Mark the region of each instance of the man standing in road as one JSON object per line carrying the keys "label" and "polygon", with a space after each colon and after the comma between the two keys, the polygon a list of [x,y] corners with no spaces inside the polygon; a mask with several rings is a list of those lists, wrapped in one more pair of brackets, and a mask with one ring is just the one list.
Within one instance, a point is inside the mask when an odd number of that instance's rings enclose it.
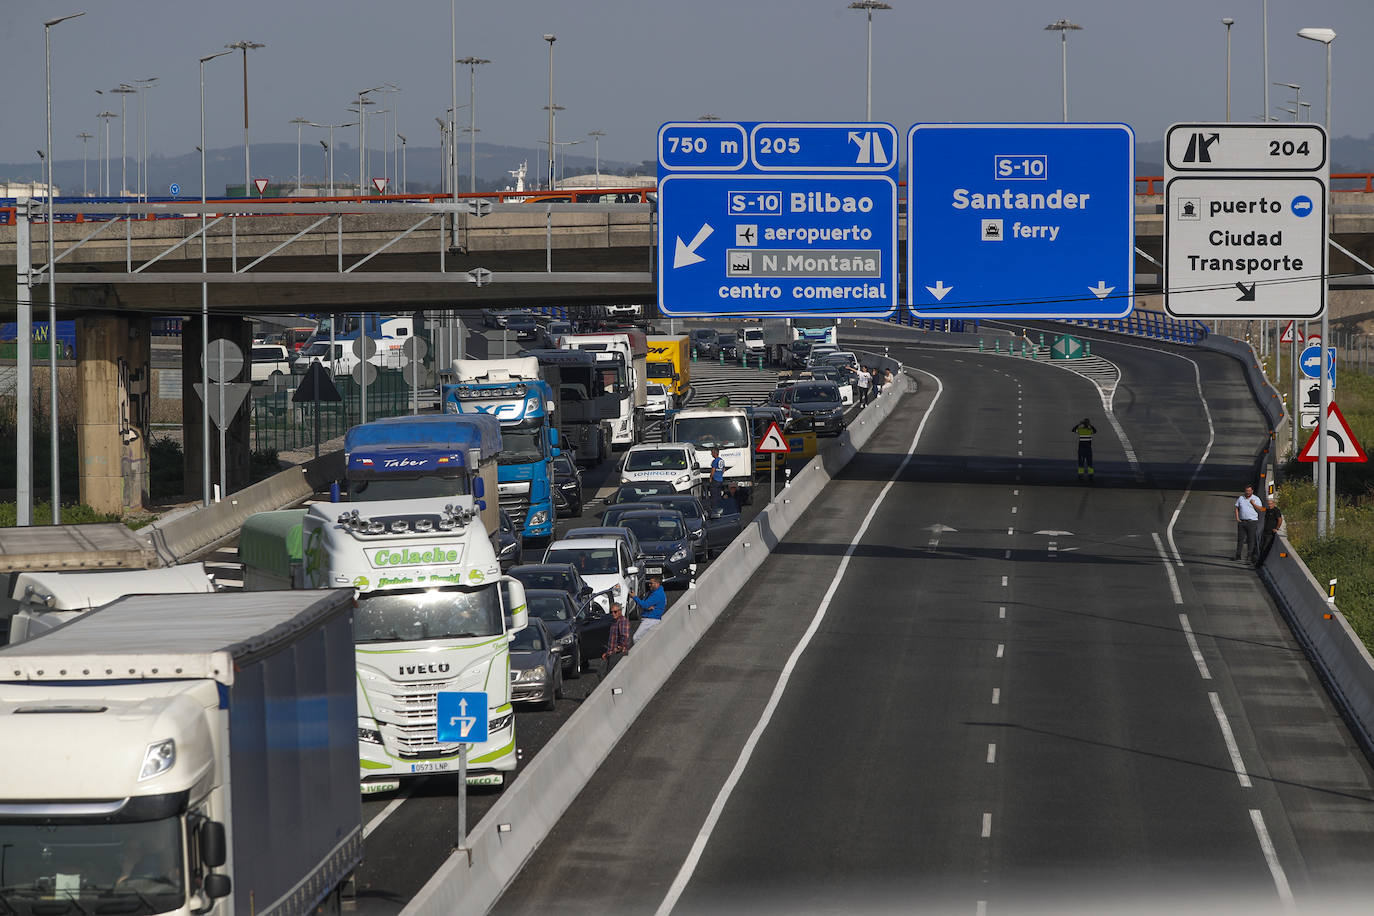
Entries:
{"label": "man standing in road", "polygon": [[1235,504],[1235,514],[1237,525],[1237,536],[1235,552],[1232,560],[1241,561],[1243,550],[1247,560],[1254,560],[1257,556],[1257,541],[1259,513],[1264,507],[1259,498],[1254,494],[1253,487],[1247,485]]}
{"label": "man standing in road", "polygon": [[1077,475],[1081,483],[1085,479],[1086,470],[1086,480],[1090,483],[1094,480],[1093,452],[1092,443],[1096,430],[1090,422],[1089,418],[1085,417],[1072,429],[1078,440]]}
{"label": "man standing in road", "polygon": [[661,582],[661,577],[651,575],[648,579],[648,591],[644,598],[631,595],[630,599],[640,608],[640,622],[637,633],[635,638],[640,638],[651,629],[660,623],[666,610],[666,594]]}
{"label": "man standing in road", "polygon": [[620,603],[613,601],[610,608],[612,620],[608,631],[606,651],[601,655],[604,663],[602,677],[607,676],[624,655],[628,653],[630,644],[630,628],[628,619],[624,615]]}
{"label": "man standing in road", "polygon": [[1269,497],[1267,507],[1259,524],[1261,533],[1259,549],[1254,564],[1257,568],[1262,566],[1283,522],[1283,517],[1275,498]]}
{"label": "man standing in road", "polygon": [[869,395],[870,387],[872,379],[866,367],[859,365],[855,384],[858,389],[858,401],[860,406],[866,405]]}
{"label": "man standing in road", "polygon": [[720,456],[718,448],[711,448],[712,459],[710,464],[711,482],[711,504],[713,509],[718,507],[724,490],[724,476],[725,462]]}

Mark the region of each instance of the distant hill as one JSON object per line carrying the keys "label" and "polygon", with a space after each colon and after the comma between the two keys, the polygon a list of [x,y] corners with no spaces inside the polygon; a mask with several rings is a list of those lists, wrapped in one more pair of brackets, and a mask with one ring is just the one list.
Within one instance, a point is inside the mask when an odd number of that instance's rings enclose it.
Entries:
{"label": "distant hill", "polygon": [[[527,185],[533,186],[544,160],[544,150],[478,143],[475,149],[478,190],[501,190],[513,182],[508,172],[528,162]],[[199,196],[200,158],[194,151],[175,157],[152,155],[148,162],[149,187],[153,196],[168,196],[171,184],[179,184],[183,196]],[[296,178],[297,148],[295,143],[252,144],[250,162],[253,178],[270,178],[274,184],[291,184]],[[409,192],[438,191],[440,184],[441,155],[438,148],[412,145],[406,148],[405,169]],[[226,185],[243,186],[243,150],[241,146],[208,150],[206,160],[208,194],[223,194]],[[336,188],[357,184],[358,147],[348,145],[337,133],[334,166]],[[329,163],[318,141],[301,146],[301,167],[306,183],[327,181]],[[57,160],[53,177],[61,195],[79,195],[82,190],[82,158]],[[43,181],[41,162],[0,164],[0,180]],[[593,172],[595,158],[570,155],[560,158],[561,174],[570,175]],[[603,175],[640,173],[640,164],[603,159],[599,164]],[[469,148],[465,145],[460,148],[460,190],[468,189]],[[369,178],[384,175],[381,149],[371,148]],[[99,171],[93,148],[86,167],[88,188],[94,193]],[[117,189],[121,175],[120,158],[111,158],[112,189]],[[137,167],[131,155],[126,162],[129,188],[134,189]],[[392,188],[399,188],[401,168],[396,165]]]}

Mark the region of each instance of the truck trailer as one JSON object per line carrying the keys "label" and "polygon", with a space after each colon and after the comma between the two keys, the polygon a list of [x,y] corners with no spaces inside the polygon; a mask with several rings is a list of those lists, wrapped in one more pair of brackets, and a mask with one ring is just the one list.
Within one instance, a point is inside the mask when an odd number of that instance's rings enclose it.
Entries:
{"label": "truck trailer", "polygon": [[9,914],[210,914],[214,916],[274,916],[339,911],[342,889],[362,857],[362,824],[355,772],[356,726],[351,593],[339,590],[124,597],[25,643],[0,650],[0,798],[0,844],[4,871],[0,911]]}
{"label": "truck trailer", "polygon": [[629,447],[642,441],[645,409],[647,405],[647,338],[643,332],[632,328],[605,331],[600,333],[567,335],[563,348],[585,350],[593,353],[600,369],[605,373],[608,388],[612,388],[618,397],[619,409],[612,426],[612,445]]}

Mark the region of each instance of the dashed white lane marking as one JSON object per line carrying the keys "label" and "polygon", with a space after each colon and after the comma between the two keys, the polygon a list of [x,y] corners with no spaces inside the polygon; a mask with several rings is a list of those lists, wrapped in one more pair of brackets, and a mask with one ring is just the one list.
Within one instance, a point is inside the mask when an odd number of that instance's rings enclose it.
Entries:
{"label": "dashed white lane marking", "polygon": [[986,916],[987,912],[987,900],[978,900],[976,907],[975,916]]}
{"label": "dashed white lane marking", "polygon": [[1153,540],[1168,577],[1173,598],[1175,605],[1182,605],[1183,601],[1176,574],[1162,543],[1158,533],[1152,532]]}
{"label": "dashed white lane marking", "polygon": [[1019,489],[1014,489],[1013,491],[1013,495],[1015,496],[1019,496]]}
{"label": "dashed white lane marking", "polygon": [[1013,506],[1010,511],[1015,515],[1018,511],[1018,507]]}
{"label": "dashed white lane marking", "polygon": [[996,743],[988,743],[986,763],[993,764],[996,762]]}
{"label": "dashed white lane marking", "polygon": [[1004,551],[1004,559],[1011,559],[1011,551],[1012,550],[1008,549]]}
{"label": "dashed white lane marking", "polygon": [[1203,679],[1211,679],[1211,675],[1201,652],[1188,618],[1186,614],[1180,614],[1179,619],[1192,655]]}
{"label": "dashed white lane marking", "polygon": [[1261,847],[1272,876],[1278,896],[1285,912],[1294,912],[1294,899],[1284,870],[1278,858],[1277,852],[1268,832],[1261,811],[1252,808],[1249,813]]}
{"label": "dashed white lane marking", "polygon": [[1241,755],[1232,730],[1221,704],[1218,694],[1214,692],[1209,692],[1208,696],[1217,719],[1235,772],[1242,787],[1250,788],[1252,784]]}
{"label": "dashed white lane marking", "polygon": [[991,701],[992,705],[1000,705],[1000,688],[993,688]]}
{"label": "dashed white lane marking", "polygon": [[982,821],[981,838],[989,838],[991,834],[991,828],[992,816],[990,812],[983,812]]}
{"label": "dashed white lane marking", "polygon": [[1005,619],[1006,615],[1006,606],[999,606],[999,619]]}
{"label": "dashed white lane marking", "polygon": [[1000,659],[1004,657],[1004,652],[1005,648],[1004,644],[998,644],[996,651],[996,658]]}
{"label": "dashed white lane marking", "polygon": [[1057,556],[1057,541],[1048,541],[1047,549],[1051,557]]}
{"label": "dashed white lane marking", "polygon": [[662,901],[656,909],[655,916],[666,916],[671,912],[690,881],[727,803],[778,707],[798,662],[818,631],[848,568],[854,554],[882,503],[910,462],[926,427],[943,393],[943,385],[939,377],[925,370],[914,369],[935,381],[937,388],[902,461],[875,498],[849,545],[808,627],[786,661],[766,705],[743,747],[733,767],[719,791],[691,848]]}
{"label": "dashed white lane marking", "polygon": [[[1009,527],[1007,531],[1008,536],[1009,535],[1013,535],[1014,533],[1014,529],[1013,527]],[[1005,581],[1003,584],[1006,585]]]}
{"label": "dashed white lane marking", "polygon": [[1008,585],[1008,576],[1001,576],[1001,585],[1005,587]]}

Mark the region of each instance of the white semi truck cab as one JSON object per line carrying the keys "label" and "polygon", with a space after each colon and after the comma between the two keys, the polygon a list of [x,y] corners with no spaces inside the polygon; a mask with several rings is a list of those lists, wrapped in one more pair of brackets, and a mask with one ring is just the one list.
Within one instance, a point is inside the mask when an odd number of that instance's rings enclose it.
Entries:
{"label": "white semi truck cab", "polygon": [[0,844],[0,912],[7,914],[292,914],[338,909],[341,889],[362,857],[361,809],[350,756],[356,740],[351,631],[352,602],[348,591],[146,595],[123,598],[22,644],[0,650]]}
{"label": "white semi truck cab", "polygon": [[686,408],[669,415],[669,440],[675,442],[691,443],[696,447],[698,461],[704,469],[709,469],[713,459],[710,451],[715,448],[725,463],[724,483],[734,482],[746,487],[753,484],[755,455],[747,412],[744,408],[724,407]]}

